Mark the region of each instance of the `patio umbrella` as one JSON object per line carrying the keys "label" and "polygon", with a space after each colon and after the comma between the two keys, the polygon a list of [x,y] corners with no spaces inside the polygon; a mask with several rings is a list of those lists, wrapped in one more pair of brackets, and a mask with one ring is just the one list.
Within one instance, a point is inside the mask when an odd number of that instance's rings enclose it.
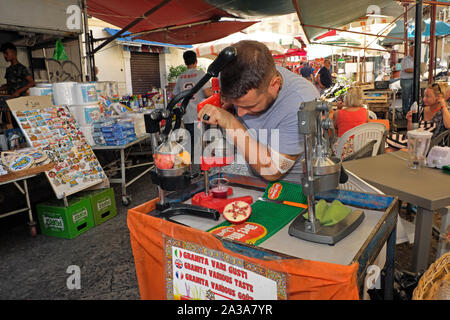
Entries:
{"label": "patio umbrella", "polygon": [[358,41],[349,37],[345,38],[339,35],[335,35],[337,36],[333,36],[327,37],[316,43],[324,45],[343,46],[361,46],[361,42]]}
{"label": "patio umbrella", "polygon": [[201,44],[194,46],[196,52],[198,57],[214,59],[222,49],[242,40],[255,40],[264,43],[268,47],[272,54],[283,54],[286,50],[283,46],[283,42],[286,46],[294,43],[300,47],[300,43],[292,37],[274,33],[264,32],[258,32],[247,34],[242,32],[238,32],[217,40],[210,42]]}
{"label": "patio umbrella", "polygon": [[[131,36],[145,40],[184,45],[211,41],[239,31],[248,27],[257,21],[246,21],[226,20],[222,18],[236,18],[236,16],[202,0],[179,1],[171,0],[87,0],[87,8],[88,14],[116,26],[131,32]],[[103,47],[107,44],[101,44],[99,47]],[[94,51],[98,51],[98,46]]]}
{"label": "patio umbrella", "polygon": [[382,10],[387,6],[392,5],[392,0],[348,0],[344,1],[328,0],[293,0],[293,3],[302,26],[309,41],[326,31],[328,27],[334,28],[338,28],[349,23],[357,20],[367,15],[369,6],[376,5]]}
{"label": "patio umbrella", "polygon": [[[449,35],[450,33],[450,24],[442,21],[436,21],[435,26],[435,35],[438,36],[442,36]],[[423,33],[422,32],[422,36],[426,36],[429,37],[430,35],[430,28],[431,30],[430,23],[430,19],[426,19],[425,21],[424,19],[425,25],[425,29]],[[415,28],[414,24],[413,24],[408,27],[408,37],[410,38],[414,38],[415,34]]]}

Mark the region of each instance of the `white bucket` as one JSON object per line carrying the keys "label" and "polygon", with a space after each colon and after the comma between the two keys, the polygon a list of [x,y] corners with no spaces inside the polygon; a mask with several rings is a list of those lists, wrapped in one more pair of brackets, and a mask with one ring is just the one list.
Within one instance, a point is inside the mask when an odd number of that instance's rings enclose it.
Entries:
{"label": "white bucket", "polygon": [[52,88],[52,84],[50,83],[38,83],[37,82],[36,87],[41,88]]}
{"label": "white bucket", "polygon": [[77,104],[75,98],[74,92],[74,88],[77,83],[75,82],[60,82],[58,83],[54,83],[52,86],[54,104],[58,106],[61,105],[72,105]]}
{"label": "white bucket", "polygon": [[96,85],[95,83],[78,83],[75,87],[74,92],[75,98],[75,102],[77,102],[73,104],[82,105],[87,105],[92,104],[98,102],[98,98],[97,94]]}
{"label": "white bucket", "polygon": [[48,95],[52,96],[53,91],[51,86],[49,87],[33,87],[29,89],[30,91],[30,96],[44,96]]}
{"label": "white bucket", "polygon": [[100,107],[97,103],[93,105],[77,105],[69,106],[69,109],[72,115],[80,127],[81,126],[85,126],[93,123],[99,120],[101,116]]}

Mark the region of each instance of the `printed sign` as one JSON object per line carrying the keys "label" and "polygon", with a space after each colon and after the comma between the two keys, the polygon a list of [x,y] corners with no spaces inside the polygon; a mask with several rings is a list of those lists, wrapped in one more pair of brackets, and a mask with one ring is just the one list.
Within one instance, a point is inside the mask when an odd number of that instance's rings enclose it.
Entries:
{"label": "printed sign", "polygon": [[110,206],[111,206],[111,200],[108,196],[108,198],[101,200],[97,202],[97,210],[100,211]]}
{"label": "printed sign", "polygon": [[210,231],[213,234],[229,239],[244,242],[248,244],[253,244],[260,239],[267,235],[267,229],[263,226],[257,223],[251,222],[243,222],[245,223],[235,225],[225,226],[219,227]]}
{"label": "printed sign", "polygon": [[64,230],[64,222],[62,218],[63,217],[52,218],[54,217],[49,217],[44,215],[43,218],[44,225],[46,229],[53,229]]}
{"label": "printed sign", "polygon": [[195,244],[166,237],[165,250],[166,254],[167,294],[167,299],[184,300],[264,300],[287,299],[286,292],[286,275],[232,256],[220,251],[214,250]]}
{"label": "printed sign", "polygon": [[82,210],[73,214],[72,217],[72,219],[75,224],[87,218],[88,216],[88,212],[86,208],[82,208]]}
{"label": "printed sign", "polygon": [[272,200],[273,200],[277,199],[280,195],[283,187],[280,183],[274,183],[270,188],[268,192],[268,198]]}

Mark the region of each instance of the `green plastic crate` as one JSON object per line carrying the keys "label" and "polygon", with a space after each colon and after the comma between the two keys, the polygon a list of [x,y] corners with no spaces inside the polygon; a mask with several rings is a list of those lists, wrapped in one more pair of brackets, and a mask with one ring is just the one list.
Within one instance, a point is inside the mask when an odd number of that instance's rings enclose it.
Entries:
{"label": "green plastic crate", "polygon": [[71,239],[76,237],[94,227],[94,219],[90,202],[88,198],[73,198],[68,200],[68,207],[65,207],[63,201],[59,200],[54,200],[36,205],[38,218],[42,234],[62,238]]}
{"label": "green plastic crate", "polygon": [[89,199],[90,199],[95,225],[98,225],[112,218],[117,215],[117,212],[113,188],[106,188],[108,189],[103,189],[84,192],[80,195]]}

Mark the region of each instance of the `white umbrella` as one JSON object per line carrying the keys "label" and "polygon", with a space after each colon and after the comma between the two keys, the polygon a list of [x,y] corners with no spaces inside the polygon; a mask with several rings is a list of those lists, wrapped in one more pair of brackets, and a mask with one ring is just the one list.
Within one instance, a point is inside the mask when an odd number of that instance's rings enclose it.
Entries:
{"label": "white umbrella", "polygon": [[300,42],[293,37],[269,32],[258,32],[246,34],[247,33],[239,32],[214,41],[201,44],[194,46],[194,50],[196,51],[198,57],[205,58],[214,59],[224,48],[242,40],[255,40],[264,43],[268,47],[272,54],[280,54],[284,53],[286,49],[283,45],[287,47],[296,47],[300,48],[301,46]]}

